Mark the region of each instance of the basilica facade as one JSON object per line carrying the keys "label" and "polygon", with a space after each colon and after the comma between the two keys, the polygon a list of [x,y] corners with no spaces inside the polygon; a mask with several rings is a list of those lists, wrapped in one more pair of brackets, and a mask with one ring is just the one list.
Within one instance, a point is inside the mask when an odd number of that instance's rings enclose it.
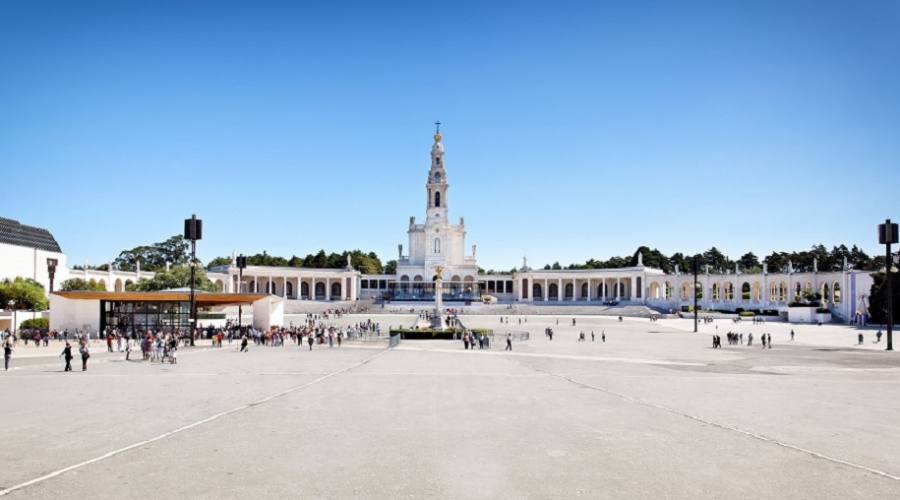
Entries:
{"label": "basilica facade", "polygon": [[[530,269],[525,260],[515,272],[504,274],[479,274],[475,246],[467,247],[465,221],[461,216],[456,223],[452,222],[449,210],[451,200],[443,137],[437,129],[430,153],[430,165],[424,186],[426,219],[422,222],[411,216],[407,228],[407,243],[398,245],[396,272],[391,274],[363,274],[348,265],[342,269],[250,266],[241,272],[232,264],[211,269],[208,276],[222,292],[267,293],[286,299],[286,312],[297,301],[354,302],[360,300],[379,300],[414,303],[434,300],[433,282],[439,271],[443,278],[443,298],[446,303],[471,304],[484,300],[508,304],[610,306],[637,304],[649,306],[661,311],[678,311],[693,305],[695,287],[699,305],[704,309],[732,311],[742,310],[787,312],[789,304],[799,300],[808,292],[817,292],[822,296],[821,307],[838,319],[852,321],[867,313],[872,278],[869,273],[844,267],[836,271],[797,273],[790,269],[747,274],[736,268],[724,274],[701,270],[697,277],[677,271],[670,274],[643,264],[640,254],[636,266],[613,269],[561,270]],[[110,270],[105,271],[87,270],[68,271],[65,277],[81,277],[98,281],[110,291],[121,291],[128,283],[151,277],[153,273]]]}

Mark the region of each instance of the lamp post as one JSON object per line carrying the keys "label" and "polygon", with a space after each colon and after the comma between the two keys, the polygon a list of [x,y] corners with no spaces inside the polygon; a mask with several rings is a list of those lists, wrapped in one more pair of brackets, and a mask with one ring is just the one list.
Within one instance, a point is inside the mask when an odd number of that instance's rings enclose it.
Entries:
{"label": "lamp post", "polygon": [[[242,293],[242,276],[243,270],[247,264],[247,258],[242,254],[237,257],[236,262],[239,272],[238,293]],[[239,313],[238,317],[239,321],[238,325],[239,327],[239,335],[242,327],[242,304],[239,303]]]}
{"label": "lamp post", "polygon": [[53,258],[47,258],[47,265],[49,280],[49,290],[51,294],[54,290],[54,281],[56,268],[58,264],[58,260]]}
{"label": "lamp post", "polygon": [[698,333],[698,300],[697,296],[698,278],[698,269],[699,265],[698,261],[698,257],[695,255],[692,262],[693,264],[692,268],[693,272],[693,299],[694,321],[694,333]]}
{"label": "lamp post", "polygon": [[192,321],[190,335],[190,345],[194,347],[194,339],[197,323],[195,297],[195,278],[196,256],[196,241],[202,239],[202,220],[196,218],[194,213],[191,218],[184,221],[184,237],[191,241],[190,283],[190,316]]}
{"label": "lamp post", "polygon": [[893,265],[893,260],[891,252],[891,244],[898,243],[898,223],[892,223],[890,219],[887,219],[884,224],[878,225],[879,237],[879,243],[885,245],[885,281],[887,288],[886,299],[885,299],[887,318],[886,332],[887,334],[887,343],[886,350],[890,351],[893,350],[892,343],[893,315],[892,283],[891,280],[891,269]]}
{"label": "lamp post", "polygon": [[15,338],[16,330],[16,312],[15,307],[16,301],[12,299],[11,298],[8,302],[9,309],[13,314],[13,319],[12,332],[13,338]]}

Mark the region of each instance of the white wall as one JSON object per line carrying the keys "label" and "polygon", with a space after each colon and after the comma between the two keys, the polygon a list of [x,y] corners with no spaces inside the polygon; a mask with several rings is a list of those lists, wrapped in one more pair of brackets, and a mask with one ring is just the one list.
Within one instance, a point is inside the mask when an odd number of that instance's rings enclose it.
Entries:
{"label": "white wall", "polygon": [[77,329],[83,330],[87,329],[91,332],[99,332],[100,322],[100,300],[81,300],[69,299],[55,294],[50,296],[50,313],[49,318],[50,329],[60,331],[67,329],[71,332]]}
{"label": "white wall", "polygon": [[268,296],[264,298],[256,301],[252,304],[253,310],[253,327],[260,330],[267,330],[274,326],[281,327],[284,322],[284,300],[276,296]]}
{"label": "white wall", "polygon": [[65,254],[51,252],[15,245],[0,243],[0,279],[13,279],[17,277],[30,278],[36,280],[44,286],[45,291],[49,293],[49,277],[47,269],[47,258],[54,258],[58,260],[54,284],[55,289],[59,288],[60,283],[69,277]]}

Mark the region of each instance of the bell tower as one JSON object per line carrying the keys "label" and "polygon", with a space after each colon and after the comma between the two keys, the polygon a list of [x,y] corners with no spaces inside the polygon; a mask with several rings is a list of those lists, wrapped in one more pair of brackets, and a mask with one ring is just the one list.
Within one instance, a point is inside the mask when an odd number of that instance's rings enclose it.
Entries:
{"label": "bell tower", "polygon": [[431,152],[431,165],[426,186],[427,203],[426,216],[426,225],[430,225],[434,223],[446,223],[448,214],[447,206],[448,202],[447,195],[448,187],[444,162],[444,150],[442,142],[442,136],[439,129],[441,123],[437,120],[436,124],[436,131],[434,135],[434,141]]}

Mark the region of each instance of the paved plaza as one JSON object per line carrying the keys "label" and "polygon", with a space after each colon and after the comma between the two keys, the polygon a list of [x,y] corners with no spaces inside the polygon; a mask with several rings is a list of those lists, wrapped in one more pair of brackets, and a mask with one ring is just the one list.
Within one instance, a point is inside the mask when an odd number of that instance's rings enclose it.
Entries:
{"label": "paved plaza", "polygon": [[[237,353],[237,343],[217,350],[203,346],[180,353],[178,366],[127,361],[96,346],[88,372],[62,373],[57,347],[17,349],[11,371],[0,374],[0,391],[5,431],[0,450],[0,494],[12,498],[647,498],[899,498],[900,490],[900,355],[881,351],[868,330],[865,346],[856,347],[856,330],[842,326],[752,325],[718,321],[693,334],[691,321],[579,316],[573,328],[570,316],[531,316],[520,326],[516,315],[503,325],[497,316],[465,316],[466,326],[530,332],[531,340],[515,343],[510,354],[498,343],[489,351],[464,351],[460,342],[407,340],[393,350],[383,341],[345,343],[342,348],[251,347],[249,353]],[[774,349],[728,345],[713,351],[709,334],[717,329],[723,337],[728,330],[773,334]],[[372,315],[381,325],[407,323],[412,316]],[[334,324],[350,324],[371,316],[346,316]],[[552,342],[542,334],[547,325],[557,332]],[[576,341],[580,331],[586,332],[587,342]]]}

